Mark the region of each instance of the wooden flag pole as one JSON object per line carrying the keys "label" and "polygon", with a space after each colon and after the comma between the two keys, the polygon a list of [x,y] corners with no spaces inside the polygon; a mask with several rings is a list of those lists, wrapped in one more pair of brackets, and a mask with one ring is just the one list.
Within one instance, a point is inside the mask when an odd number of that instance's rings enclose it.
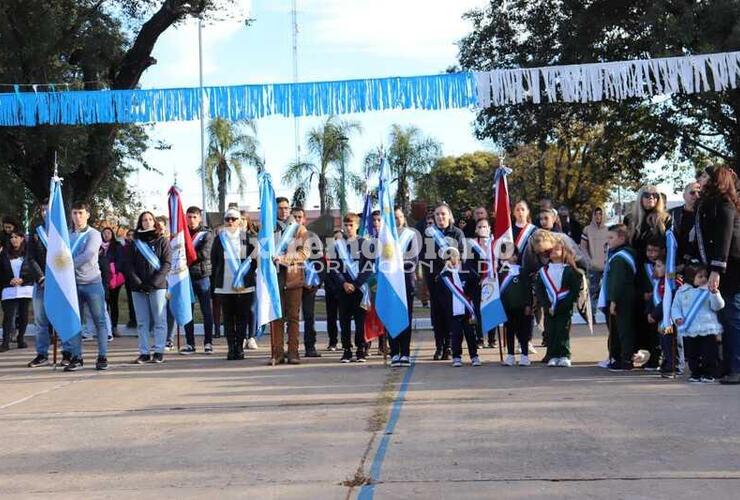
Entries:
{"label": "wooden flag pole", "polygon": [[496,332],[498,340],[500,358],[500,362],[504,363],[503,362],[503,348],[502,341],[501,328],[502,327],[498,326],[496,328]]}
{"label": "wooden flag pole", "polygon": [[57,367],[57,334],[56,330],[52,329],[53,349],[53,364],[55,371]]}

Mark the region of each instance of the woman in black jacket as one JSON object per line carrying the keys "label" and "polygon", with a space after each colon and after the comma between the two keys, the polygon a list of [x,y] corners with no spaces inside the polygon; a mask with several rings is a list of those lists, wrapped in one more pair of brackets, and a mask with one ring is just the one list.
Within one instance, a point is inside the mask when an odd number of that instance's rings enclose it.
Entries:
{"label": "woman in black jacket", "polygon": [[15,228],[9,235],[8,242],[0,254],[0,285],[2,289],[3,329],[3,340],[0,346],[0,353],[8,350],[12,333],[18,328],[17,343],[19,349],[27,347],[24,337],[28,321],[28,307],[33,296],[33,290],[34,276],[30,264],[26,258],[25,235]]}
{"label": "woman in black jacket", "polygon": [[[133,363],[140,364],[151,361],[158,363],[163,362],[167,328],[166,312],[167,302],[167,276],[171,267],[170,244],[156,228],[154,215],[148,211],[142,213],[139,217],[134,238],[134,244],[129,247],[124,264],[124,271],[127,283],[132,289],[132,296],[138,324],[139,356]],[[154,354],[150,357],[149,329],[154,333]]]}
{"label": "woman in black jacket", "polygon": [[121,276],[123,272],[123,247],[116,239],[113,230],[109,227],[104,227],[101,232],[102,242],[100,251],[101,253],[101,263],[104,259],[109,274],[105,284],[108,293],[106,294],[111,322],[112,335],[115,337],[120,337],[117,327],[119,318],[119,310],[118,306],[119,296],[123,283]]}
{"label": "woman in black jacket", "polygon": [[726,304],[719,314],[724,330],[722,338],[724,368],[725,376],[719,381],[724,384],[740,384],[740,217],[737,212],[740,208],[740,199],[738,195],[736,174],[728,168],[720,166],[705,169],[699,179],[703,191],[697,207],[695,229],[699,256],[703,263],[709,267],[710,273],[708,286],[710,291],[719,290]]}

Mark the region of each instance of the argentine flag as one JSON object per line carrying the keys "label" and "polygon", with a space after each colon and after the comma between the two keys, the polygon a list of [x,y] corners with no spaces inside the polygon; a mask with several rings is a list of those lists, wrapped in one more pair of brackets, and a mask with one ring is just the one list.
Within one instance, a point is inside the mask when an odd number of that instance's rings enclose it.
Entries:
{"label": "argentine flag", "polygon": [[58,334],[62,341],[67,341],[81,332],[81,323],[75,277],[74,264],[70,247],[69,236],[61,190],[61,179],[55,175],[51,180],[50,195],[47,216],[47,230],[48,242],[45,271],[44,302],[47,316],[51,324]]}
{"label": "argentine flag", "polygon": [[398,243],[398,237],[393,210],[393,203],[389,187],[389,171],[387,162],[383,158],[381,168],[379,190],[379,200],[381,216],[381,223],[378,236],[378,244],[379,254],[376,261],[377,269],[377,290],[375,300],[375,307],[378,316],[392,338],[395,338],[409,326],[408,309],[402,250]]}
{"label": "argentine flag", "polygon": [[195,259],[195,252],[187,228],[179,192],[176,187],[172,186],[169,191],[169,207],[170,227],[171,268],[167,277],[168,289],[170,296],[169,307],[178,325],[184,326],[192,321],[192,305],[193,294],[188,264]]}
{"label": "argentine flag", "polygon": [[260,228],[258,236],[259,248],[258,264],[256,274],[256,290],[258,325],[260,327],[282,317],[282,312],[277,273],[273,258],[276,255],[274,233],[277,221],[277,209],[274,191],[271,182],[271,177],[266,171],[259,175],[260,195]]}

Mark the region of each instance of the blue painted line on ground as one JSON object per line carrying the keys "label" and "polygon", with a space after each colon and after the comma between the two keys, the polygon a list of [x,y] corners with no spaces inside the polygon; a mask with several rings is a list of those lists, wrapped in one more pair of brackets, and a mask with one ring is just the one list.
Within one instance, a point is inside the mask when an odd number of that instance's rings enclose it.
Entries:
{"label": "blue painted line on ground", "polygon": [[375,484],[379,479],[383,461],[389,446],[389,442],[399,418],[409,383],[415,367],[417,357],[420,347],[417,347],[413,355],[411,365],[406,372],[397,395],[393,403],[390,417],[372,463],[370,471],[370,483],[363,486],[358,495],[358,500],[373,500]]}

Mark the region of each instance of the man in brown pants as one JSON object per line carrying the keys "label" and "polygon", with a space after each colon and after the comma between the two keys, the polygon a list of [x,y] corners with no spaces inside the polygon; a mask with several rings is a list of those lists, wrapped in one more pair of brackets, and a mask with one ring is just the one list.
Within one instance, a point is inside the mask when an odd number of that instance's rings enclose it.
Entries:
{"label": "man in brown pants", "polygon": [[307,257],[307,252],[302,244],[306,233],[305,227],[298,225],[294,235],[289,238],[285,248],[280,248],[284,233],[289,230],[295,222],[290,215],[291,209],[288,199],[280,196],[276,199],[277,209],[277,224],[275,229],[276,253],[275,262],[278,273],[278,281],[283,317],[270,323],[272,352],[270,365],[286,363],[284,339],[286,319],[288,324],[288,344],[287,363],[292,364],[300,364],[299,347],[299,316],[302,298],[304,279],[303,263]]}

